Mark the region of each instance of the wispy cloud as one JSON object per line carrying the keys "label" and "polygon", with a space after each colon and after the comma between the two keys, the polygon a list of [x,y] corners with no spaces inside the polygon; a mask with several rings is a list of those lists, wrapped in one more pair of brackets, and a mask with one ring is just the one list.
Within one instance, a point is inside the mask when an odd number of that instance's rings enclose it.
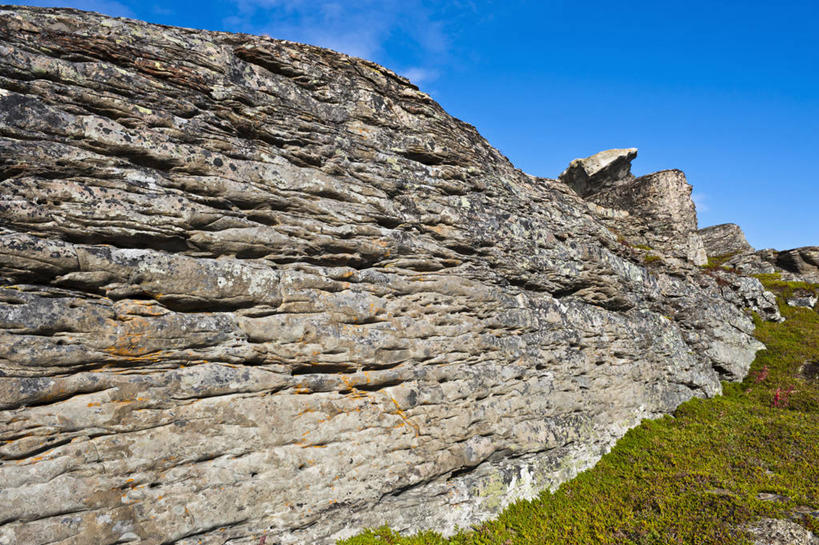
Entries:
{"label": "wispy cloud", "polygon": [[125,5],[114,0],[70,0],[56,1],[34,0],[19,0],[15,3],[19,5],[45,7],[63,7],[98,12],[106,15],[135,18],[135,13]]}
{"label": "wispy cloud", "polygon": [[435,70],[419,67],[410,67],[399,71],[398,72],[415,84],[419,85],[432,82],[438,78],[439,74],[437,70]]}
{"label": "wispy cloud", "polygon": [[151,7],[152,13],[163,16],[173,15],[175,13],[174,10],[166,6],[156,4]]}
{"label": "wispy cloud", "polygon": [[223,22],[231,30],[268,35],[272,37],[313,44],[385,64],[404,74],[416,83],[433,81],[438,75],[434,67],[446,55],[451,43],[441,16],[437,17],[433,9],[423,0],[362,0],[355,2],[324,0],[232,0],[236,12]]}
{"label": "wispy cloud", "polygon": [[707,203],[709,197],[705,194],[694,191],[691,197],[696,207],[698,213],[702,213],[709,212],[710,208]]}

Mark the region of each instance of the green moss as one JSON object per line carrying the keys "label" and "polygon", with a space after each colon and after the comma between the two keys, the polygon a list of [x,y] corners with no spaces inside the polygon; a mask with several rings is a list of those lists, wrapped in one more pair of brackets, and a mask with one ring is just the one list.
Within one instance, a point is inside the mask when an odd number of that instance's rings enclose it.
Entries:
{"label": "green moss", "polygon": [[485,498],[484,503],[485,506],[490,509],[497,509],[501,504],[504,494],[507,489],[500,475],[493,475],[485,485],[480,490],[478,494],[481,497]]}
{"label": "green moss", "polygon": [[644,264],[648,265],[655,262],[662,261],[662,257],[653,254],[649,254],[649,255],[644,256],[643,260]]}
{"label": "green moss", "polygon": [[706,264],[701,267],[708,270],[724,269],[722,270],[732,270],[724,265],[727,261],[738,254],[738,252],[733,252],[731,253],[725,254],[717,256],[709,256]]}
{"label": "green moss", "polygon": [[[399,545],[634,544],[745,544],[751,542],[737,527],[761,516],[785,518],[799,505],[819,509],[819,383],[800,376],[800,367],[807,361],[819,361],[819,314],[812,310],[787,306],[782,298],[792,286],[776,278],[763,278],[763,283],[779,295],[781,313],[788,319],[783,323],[757,322],[756,334],[769,348],[759,353],[745,382],[724,384],[724,395],[710,400],[694,399],[680,406],[673,416],[645,422],[628,432],[594,468],[563,484],[555,493],[544,492],[535,501],[520,501],[509,506],[497,519],[446,539],[431,531],[402,538],[385,527],[341,542],[345,545],[395,544]],[[803,518],[797,521],[814,530],[819,525],[815,519]],[[784,501],[764,501],[759,494],[778,494]],[[819,285],[807,285],[814,291]]]}
{"label": "green moss", "polygon": [[634,246],[636,248],[647,251],[652,251],[653,249],[652,247],[644,244],[638,244]]}
{"label": "green moss", "polygon": [[791,297],[796,290],[811,292],[819,296],[819,285],[805,282],[795,281],[782,281],[780,273],[772,273],[770,274],[761,274],[756,276],[766,287],[780,295],[786,299]]}
{"label": "green moss", "polygon": [[768,273],[756,275],[754,276],[759,279],[765,286],[770,288],[774,282],[781,280],[781,273],[777,272],[773,273]]}

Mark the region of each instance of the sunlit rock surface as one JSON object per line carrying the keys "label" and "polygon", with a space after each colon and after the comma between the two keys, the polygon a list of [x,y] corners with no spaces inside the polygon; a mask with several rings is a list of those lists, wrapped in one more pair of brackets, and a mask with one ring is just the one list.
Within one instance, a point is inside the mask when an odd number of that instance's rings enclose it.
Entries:
{"label": "sunlit rock surface", "polygon": [[753,249],[747,241],[741,228],[737,224],[728,223],[707,227],[699,230],[699,234],[702,239],[706,253],[710,256],[724,256],[733,254],[753,252]]}
{"label": "sunlit rock surface", "polygon": [[572,188],[582,197],[587,197],[593,194],[633,181],[634,177],[631,173],[631,163],[637,156],[638,151],[635,147],[627,149],[614,149],[602,151],[589,157],[573,160],[564,172],[559,175],[558,179]]}
{"label": "sunlit rock surface", "polygon": [[[656,173],[581,199],[567,184],[520,173],[470,126],[451,117],[408,81],[370,62],[314,47],[260,37],[178,29],[72,11],[0,7],[0,544],[231,543],[323,543],[387,521],[399,531],[432,528],[447,532],[490,517],[514,499],[536,495],[590,466],[632,425],[670,411],[690,397],[718,394],[721,379],[740,379],[759,348],[746,302],[766,295],[755,279],[737,287],[704,273],[690,188],[679,170]],[[646,267],[639,244],[649,245],[666,256]]]}
{"label": "sunlit rock surface", "polygon": [[745,275],[779,273],[784,280],[804,281],[814,283],[819,282],[819,247],[811,246],[779,251],[774,249],[754,250],[747,241],[740,227],[734,224],[723,224],[700,229],[698,232],[703,241],[708,256],[719,258],[722,267]]}

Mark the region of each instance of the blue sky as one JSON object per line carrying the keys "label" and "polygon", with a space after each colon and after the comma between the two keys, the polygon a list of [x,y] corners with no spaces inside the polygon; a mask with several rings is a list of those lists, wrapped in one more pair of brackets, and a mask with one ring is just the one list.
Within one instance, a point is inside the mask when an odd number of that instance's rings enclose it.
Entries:
{"label": "blue sky", "polygon": [[573,159],[614,147],[638,147],[641,151],[633,167],[638,175],[670,167],[684,170],[693,186],[701,226],[727,222],[739,223],[755,248],[819,245],[819,1],[772,2],[707,0],[610,2],[454,0],[446,3],[417,0],[348,1],[316,0],[247,0],[156,2],[149,0],[72,0],[61,2],[32,1],[25,4],[75,7],[173,25],[261,34],[315,44],[371,59],[409,77],[453,115],[475,125],[483,135],[525,172],[553,178]]}

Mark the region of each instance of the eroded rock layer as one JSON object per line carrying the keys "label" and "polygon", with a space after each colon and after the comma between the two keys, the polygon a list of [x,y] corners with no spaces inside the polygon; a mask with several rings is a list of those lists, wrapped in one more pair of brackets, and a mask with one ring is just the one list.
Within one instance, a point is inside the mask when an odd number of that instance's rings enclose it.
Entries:
{"label": "eroded rock layer", "polygon": [[779,268],[803,279],[809,282],[819,282],[819,246],[809,246],[776,252],[775,263]]}
{"label": "eroded rock layer", "polygon": [[683,172],[678,170],[666,170],[635,178],[631,172],[631,162],[637,155],[637,148],[605,150],[589,157],[572,161],[567,169],[559,175],[559,180],[568,185],[581,196],[609,211],[614,210],[622,213],[613,215],[609,212],[600,216],[608,228],[632,244],[661,252],[664,257],[676,264],[687,263],[702,265],[707,262],[706,251],[697,224],[696,208],[691,198],[692,187],[688,183]]}
{"label": "eroded rock layer", "polygon": [[723,224],[704,228],[698,231],[705,245],[707,255],[718,259],[722,267],[745,275],[779,273],[784,279],[814,283],[819,282],[819,247],[811,246],[779,251],[774,249],[754,250],[747,241],[740,227],[734,224]]}
{"label": "eroded rock layer", "polygon": [[704,247],[708,256],[726,256],[730,254],[735,254],[753,252],[753,249],[747,241],[741,228],[737,224],[730,223],[707,227],[699,230],[699,234],[703,241]]}
{"label": "eroded rock layer", "polygon": [[[685,399],[719,393],[721,379],[740,379],[759,347],[745,308],[766,297],[759,283],[748,278],[734,285],[701,273],[689,251],[696,220],[681,172],[659,173],[639,186],[614,186],[626,200],[660,186],[683,189],[642,214],[622,209],[614,200],[585,201],[563,183],[531,177],[517,170],[470,126],[451,117],[415,86],[378,65],[322,49],[259,37],[178,29],[72,11],[0,7],[0,542],[4,545],[150,543],[243,543],[322,543],[386,521],[399,530],[462,528],[492,515],[513,499],[532,496],[593,464],[630,426],[673,409]],[[646,267],[630,235],[654,239],[674,256]],[[624,236],[611,226],[622,219]]]}

